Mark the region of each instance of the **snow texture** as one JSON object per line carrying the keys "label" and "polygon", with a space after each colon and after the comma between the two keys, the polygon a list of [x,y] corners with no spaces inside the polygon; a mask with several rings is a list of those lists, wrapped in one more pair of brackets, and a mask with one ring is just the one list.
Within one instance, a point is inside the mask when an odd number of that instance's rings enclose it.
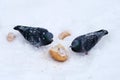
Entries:
{"label": "snow texture", "polygon": [[[119,48],[120,42],[120,35],[119,37],[120,31],[120,0],[0,0],[0,80],[120,80],[120,46]],[[17,25],[22,25],[31,26],[42,27],[47,29],[54,34],[54,42],[51,44],[47,46],[39,48],[36,48],[32,46],[28,43],[26,41],[21,35],[18,31],[13,30],[13,27]],[[88,53],[90,54],[85,56],[81,54],[83,53],[74,53],[69,47],[71,43],[74,38],[80,35],[87,34],[85,33],[96,31],[101,29],[105,29],[109,31],[109,34],[101,39],[99,43]],[[60,63],[53,60],[50,56],[48,52],[49,48],[54,45],[59,43],[64,44],[64,46],[68,49],[69,53],[69,60],[63,63]],[[65,30],[69,30],[72,34],[71,36],[62,41],[58,39],[58,34]],[[11,43],[7,42],[6,37],[9,32],[12,32],[17,36],[15,40]]]}

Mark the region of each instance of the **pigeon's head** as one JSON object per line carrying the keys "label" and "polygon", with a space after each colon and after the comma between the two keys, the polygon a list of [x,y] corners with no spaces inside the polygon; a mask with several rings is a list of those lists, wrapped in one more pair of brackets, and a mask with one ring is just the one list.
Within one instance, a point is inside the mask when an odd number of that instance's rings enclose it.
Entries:
{"label": "pigeon's head", "polygon": [[80,42],[78,40],[74,40],[71,45],[70,47],[73,51],[77,52],[81,51],[80,48]]}
{"label": "pigeon's head", "polygon": [[53,42],[53,34],[50,32],[42,32],[42,37],[41,38],[45,46],[46,45],[47,45]]}

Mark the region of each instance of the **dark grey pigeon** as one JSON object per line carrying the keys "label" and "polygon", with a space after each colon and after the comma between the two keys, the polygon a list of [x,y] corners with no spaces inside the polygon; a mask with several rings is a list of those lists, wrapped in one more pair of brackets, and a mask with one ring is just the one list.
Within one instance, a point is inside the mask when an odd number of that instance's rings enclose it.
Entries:
{"label": "dark grey pigeon", "polygon": [[53,39],[53,34],[46,29],[37,27],[30,27],[18,25],[19,26],[15,26],[14,29],[19,31],[28,42],[29,42],[33,45],[37,47],[48,45],[48,44],[52,43]]}
{"label": "dark grey pigeon", "polygon": [[71,47],[71,49],[75,52],[86,52],[84,53],[88,54],[88,52],[91,48],[95,46],[96,44],[103,36],[108,34],[108,31],[106,30],[102,30],[104,29],[97,31],[89,33],[88,34],[82,35],[74,39],[70,47]]}

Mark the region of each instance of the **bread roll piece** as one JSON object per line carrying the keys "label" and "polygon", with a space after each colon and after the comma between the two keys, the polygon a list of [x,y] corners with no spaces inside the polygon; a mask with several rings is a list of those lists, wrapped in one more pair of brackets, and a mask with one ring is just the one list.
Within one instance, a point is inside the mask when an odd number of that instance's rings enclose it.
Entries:
{"label": "bread roll piece", "polygon": [[62,62],[66,61],[68,58],[67,52],[68,53],[64,46],[63,46],[60,44],[59,44],[57,45],[56,46],[51,48],[49,51],[50,54],[53,59],[57,61]]}
{"label": "bread roll piece", "polygon": [[71,35],[71,33],[67,31],[63,31],[65,32],[60,33],[58,37],[61,41],[62,40],[67,37]]}
{"label": "bread roll piece", "polygon": [[10,42],[11,42],[17,37],[11,32],[9,33],[8,33],[7,37],[7,41]]}

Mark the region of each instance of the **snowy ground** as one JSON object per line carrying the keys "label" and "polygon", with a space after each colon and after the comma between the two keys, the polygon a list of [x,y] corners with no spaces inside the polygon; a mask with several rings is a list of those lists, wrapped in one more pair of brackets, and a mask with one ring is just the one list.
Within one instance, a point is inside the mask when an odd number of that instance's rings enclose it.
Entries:
{"label": "snowy ground", "polygon": [[[120,0],[0,0],[0,80],[120,80],[120,47],[119,49],[120,41],[120,6]],[[35,48],[26,42],[23,38],[18,32],[13,30],[14,25],[15,26],[19,24],[21,25],[36,26],[37,26],[46,28],[54,34],[54,41],[51,45],[44,47],[38,48],[40,49]],[[100,42],[89,52],[89,55],[85,56],[72,52],[69,48],[70,44],[74,38],[80,35],[90,32],[95,31],[100,29],[105,29],[109,31],[109,35],[106,36],[102,38]],[[69,51],[69,60],[63,63],[60,63],[53,60],[49,55],[48,50],[49,48],[57,43],[61,43],[64,44]],[[69,30],[72,34],[73,35],[67,38],[63,41],[58,40],[58,34],[65,30]],[[6,40],[6,36],[8,32],[14,32],[17,36],[16,40],[12,43],[8,43]]]}

